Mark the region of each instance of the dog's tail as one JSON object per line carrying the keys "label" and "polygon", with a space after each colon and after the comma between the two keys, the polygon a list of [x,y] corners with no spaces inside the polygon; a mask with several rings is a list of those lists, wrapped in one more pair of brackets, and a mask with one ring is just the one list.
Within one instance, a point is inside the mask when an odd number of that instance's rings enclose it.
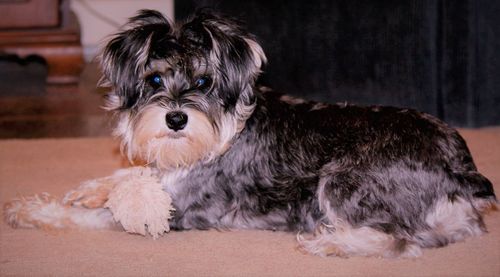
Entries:
{"label": "dog's tail", "polygon": [[470,200],[479,212],[486,212],[492,210],[496,210],[497,199],[494,191],[492,183],[484,176],[476,171],[470,171],[468,172],[453,173],[456,179],[467,192],[467,194],[471,196]]}
{"label": "dog's tail", "polygon": [[17,198],[12,200],[4,205],[4,217],[6,222],[11,226],[15,228],[37,228],[46,230],[69,229],[74,228],[97,229],[114,229],[118,227],[111,213],[108,209],[101,208],[95,209],[90,209],[65,205],[61,204],[55,197],[51,196],[47,193],[37,195]]}

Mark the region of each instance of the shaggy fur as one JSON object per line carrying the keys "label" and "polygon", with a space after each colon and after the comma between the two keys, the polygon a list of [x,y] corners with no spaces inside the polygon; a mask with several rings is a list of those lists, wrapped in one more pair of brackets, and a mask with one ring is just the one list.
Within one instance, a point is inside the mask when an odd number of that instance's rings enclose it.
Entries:
{"label": "shaggy fur", "polygon": [[[176,211],[169,227],[177,230],[200,229],[264,229],[296,232],[301,246],[309,252],[320,255],[356,256],[411,257],[420,255],[422,247],[438,247],[486,232],[480,212],[496,202],[492,184],[478,172],[465,142],[457,132],[432,116],[412,110],[389,107],[362,107],[344,104],[317,103],[278,94],[254,84],[266,59],[263,51],[253,36],[249,34],[234,20],[202,10],[184,23],[173,25],[156,11],[141,11],[105,47],[102,57],[104,83],[114,88],[107,101],[107,108],[117,113],[118,123],[115,133],[122,141],[123,150],[130,160],[140,160],[155,169],[164,189],[171,197]],[[76,204],[89,197],[89,193],[83,193],[67,203]]]}

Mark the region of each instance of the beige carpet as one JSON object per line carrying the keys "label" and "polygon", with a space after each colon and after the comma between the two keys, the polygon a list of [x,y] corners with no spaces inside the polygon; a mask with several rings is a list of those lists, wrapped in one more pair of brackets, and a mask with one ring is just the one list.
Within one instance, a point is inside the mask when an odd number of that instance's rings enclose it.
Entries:
{"label": "beige carpet", "polygon": [[[116,231],[72,231],[49,233],[40,230],[12,229],[2,221],[0,225],[0,276],[38,276],[42,275],[59,276],[89,275],[100,276],[338,276],[500,276],[500,212],[494,212],[485,218],[490,232],[485,236],[469,239],[465,242],[454,244],[445,248],[426,250],[421,258],[406,260],[388,260],[372,258],[323,258],[307,255],[296,250],[295,234],[265,231],[235,231],[231,232],[203,231],[172,232],[157,240]],[[118,155],[116,142],[108,138],[79,139],[9,140],[0,142],[0,198],[1,204],[17,195],[29,195],[42,192],[48,192],[59,197],[82,181],[107,175],[122,165],[123,161]],[[462,130],[463,134],[469,145],[479,168],[495,185],[496,191],[500,195],[500,127],[477,130]]]}

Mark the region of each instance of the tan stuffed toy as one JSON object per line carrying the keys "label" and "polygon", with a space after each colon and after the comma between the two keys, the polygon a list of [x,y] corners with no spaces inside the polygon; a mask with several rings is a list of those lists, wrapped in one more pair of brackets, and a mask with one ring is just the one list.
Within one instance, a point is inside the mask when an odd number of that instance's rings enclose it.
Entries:
{"label": "tan stuffed toy", "polygon": [[145,235],[146,231],[155,238],[170,230],[168,221],[171,217],[171,212],[173,209],[170,196],[164,191],[157,177],[152,174],[150,168],[138,167],[128,171],[129,173],[122,181],[116,184],[109,194],[108,199],[104,206],[110,210],[116,222],[119,222],[127,232]]}

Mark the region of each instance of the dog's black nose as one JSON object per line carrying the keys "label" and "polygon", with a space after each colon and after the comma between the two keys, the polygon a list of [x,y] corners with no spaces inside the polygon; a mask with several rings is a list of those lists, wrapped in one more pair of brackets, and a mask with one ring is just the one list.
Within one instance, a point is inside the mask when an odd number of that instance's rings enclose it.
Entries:
{"label": "dog's black nose", "polygon": [[188,115],[182,112],[171,112],[166,114],[166,123],[168,127],[169,128],[175,131],[182,130],[186,125],[188,121]]}

